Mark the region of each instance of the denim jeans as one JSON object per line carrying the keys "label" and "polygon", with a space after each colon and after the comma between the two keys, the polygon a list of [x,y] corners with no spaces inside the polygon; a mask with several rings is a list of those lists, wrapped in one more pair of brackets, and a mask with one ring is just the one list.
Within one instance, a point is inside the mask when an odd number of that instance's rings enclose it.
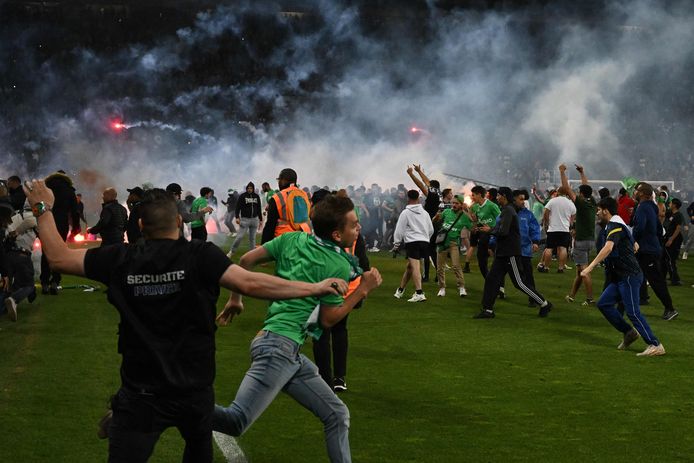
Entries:
{"label": "denim jeans", "polygon": [[259,218],[247,218],[241,217],[237,235],[231,247],[231,251],[232,253],[236,251],[240,245],[244,236],[248,233],[249,245],[250,251],[256,247],[256,235],[259,224]]}
{"label": "denim jeans", "polygon": [[234,436],[240,436],[259,417],[282,390],[322,420],[328,453],[331,462],[351,462],[351,457],[348,439],[349,419],[349,410],[320,376],[317,368],[307,357],[299,353],[301,346],[293,340],[271,332],[261,331],[251,343],[250,351],[252,363],[241,384],[234,400],[229,407],[215,406],[212,423],[213,430]]}
{"label": "denim jeans", "polygon": [[619,331],[623,333],[630,331],[633,328],[624,320],[622,315],[616,307],[616,303],[623,303],[627,315],[635,328],[647,344],[658,345],[659,341],[655,336],[645,318],[640,312],[639,301],[639,290],[644,276],[640,273],[639,275],[626,277],[616,282],[608,284],[597,303],[599,309],[607,320]]}

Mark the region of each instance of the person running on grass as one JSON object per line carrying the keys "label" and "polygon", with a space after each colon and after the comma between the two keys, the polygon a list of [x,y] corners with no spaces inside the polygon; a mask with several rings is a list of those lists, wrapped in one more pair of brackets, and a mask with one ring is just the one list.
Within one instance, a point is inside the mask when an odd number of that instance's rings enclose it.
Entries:
{"label": "person running on grass", "polygon": [[[284,233],[241,257],[240,266],[250,268],[261,262],[275,261],[275,271],[277,275],[290,280],[317,281],[327,277],[335,277],[347,282],[361,276],[361,281],[357,289],[344,299],[336,294],[323,297],[278,298],[271,303],[262,329],[253,340],[250,347],[252,363],[241,383],[233,401],[228,407],[216,406],[213,418],[213,430],[234,436],[242,435],[259,417],[282,390],[322,420],[329,458],[333,462],[350,462],[351,458],[348,436],[349,422],[349,411],[333,390],[321,377],[315,364],[299,352],[307,337],[320,338],[323,328],[332,327],[351,312],[354,307],[381,283],[380,273],[375,268],[363,273],[354,256],[343,249],[352,247],[361,230],[352,202],[349,198],[328,195],[312,209],[311,218],[315,235],[302,232]],[[243,309],[240,295],[232,292],[230,305],[217,317],[221,325],[226,324]]]}
{"label": "person running on grass", "polygon": [[[91,249],[69,249],[58,232],[52,213],[54,197],[43,181],[35,180],[25,186],[26,195],[37,219],[43,250],[52,268],[62,272],[97,280],[108,286],[108,299],[120,313],[118,347],[122,356],[120,389],[112,400],[112,415],[102,422],[109,438],[109,462],[147,461],[163,430],[176,426],[186,442],[182,461],[193,463],[212,461],[212,415],[214,408],[215,346],[215,314],[220,285],[233,291],[271,300],[344,294],[348,286],[344,279],[329,278],[315,283],[284,280],[275,276],[251,272],[231,263],[221,250],[213,244],[196,240],[188,241],[180,237],[181,218],[174,197],[162,189],[152,189],[145,193],[141,206],[141,223],[144,239],[135,244],[119,244]],[[238,308],[231,300],[226,304],[230,311]]]}
{"label": "person running on grass", "polygon": [[[623,333],[623,339],[617,348],[623,351],[641,336],[647,344],[647,348],[637,356],[659,356],[665,354],[665,349],[653,333],[646,319],[639,310],[639,290],[643,277],[635,254],[639,249],[629,228],[617,213],[618,208],[616,200],[612,198],[604,198],[597,204],[597,216],[605,231],[605,241],[594,260],[582,271],[582,276],[587,276],[601,262],[605,261],[607,285],[599,299],[597,305],[603,315],[614,328]],[[626,322],[616,306],[621,302],[632,325]]]}

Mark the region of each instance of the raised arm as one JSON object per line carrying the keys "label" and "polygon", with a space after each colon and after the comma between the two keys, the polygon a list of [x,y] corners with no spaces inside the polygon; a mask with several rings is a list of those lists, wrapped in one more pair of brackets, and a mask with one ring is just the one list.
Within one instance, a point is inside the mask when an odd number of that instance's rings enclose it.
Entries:
{"label": "raised arm", "polygon": [[40,214],[37,219],[42,248],[52,270],[73,275],[84,276],[84,260],[86,253],[86,249],[69,249],[58,232],[51,209],[54,203],[54,197],[53,193],[42,180],[35,180],[31,182],[25,182],[24,190],[32,210],[38,211],[37,205],[43,202],[43,208],[47,211]]}
{"label": "raised arm", "polygon": [[428,191],[428,186],[423,183],[414,173],[414,169],[412,166],[408,166],[407,171],[408,174],[413,181],[417,186],[424,194],[426,196],[428,195],[429,189]]}
{"label": "raised arm", "polygon": [[559,167],[560,174],[562,186],[567,193],[568,197],[572,202],[576,200],[576,195],[569,185],[568,178],[566,172],[567,168],[565,164],[561,164]]}
{"label": "raised arm", "polygon": [[580,165],[576,164],[575,163],[576,170],[579,172],[581,180],[581,184],[586,185],[590,184],[589,183],[584,171],[584,167]]}

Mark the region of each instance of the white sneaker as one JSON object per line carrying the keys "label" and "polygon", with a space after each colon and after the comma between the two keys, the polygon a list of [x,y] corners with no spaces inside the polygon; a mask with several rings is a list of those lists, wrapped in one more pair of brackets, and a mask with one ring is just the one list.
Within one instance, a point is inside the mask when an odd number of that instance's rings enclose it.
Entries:
{"label": "white sneaker", "polygon": [[421,302],[426,301],[426,296],[423,294],[425,293],[418,294],[420,293],[416,293],[406,302]]}
{"label": "white sneaker", "polygon": [[437,296],[438,296],[442,297],[446,295],[446,289],[444,288],[440,288],[437,294]]}
{"label": "white sneaker", "polygon": [[370,248],[369,251],[370,252],[380,252],[380,249],[374,246],[375,247]]}
{"label": "white sneaker", "polygon": [[16,322],[17,320],[17,305],[15,300],[11,297],[7,297],[4,302],[6,310],[7,310],[8,316],[11,321]]}
{"label": "white sneaker", "polygon": [[460,288],[459,289],[459,295],[460,297],[464,297],[467,296],[466,288],[462,287]]}
{"label": "white sneaker", "polygon": [[400,290],[399,288],[395,290],[394,296],[395,298],[400,299],[402,298],[404,294],[404,290]]}
{"label": "white sneaker", "polygon": [[683,252],[682,259],[683,260],[687,260],[688,258],[688,254],[685,250],[685,252]]}
{"label": "white sneaker", "polygon": [[643,352],[635,354],[638,356],[660,356],[665,354],[666,353],[664,348],[662,344],[658,344],[660,345],[649,345]]}

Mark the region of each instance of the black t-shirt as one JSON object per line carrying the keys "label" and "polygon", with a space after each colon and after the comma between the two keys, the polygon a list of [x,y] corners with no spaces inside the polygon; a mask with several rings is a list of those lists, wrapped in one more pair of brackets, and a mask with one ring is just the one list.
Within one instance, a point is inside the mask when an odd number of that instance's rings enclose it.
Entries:
{"label": "black t-shirt", "polygon": [[678,211],[674,213],[673,212],[667,224],[666,233],[666,240],[673,236],[678,225],[680,226],[680,232],[677,237],[673,240],[673,244],[678,250],[681,243],[682,245],[683,239],[684,227],[686,223],[684,217],[681,213],[681,211]]}
{"label": "black t-shirt", "polygon": [[177,392],[198,390],[211,386],[215,376],[215,326],[216,304],[219,294],[219,280],[231,263],[222,251],[211,243],[196,241],[189,242],[182,238],[178,240],[147,240],[131,245],[119,244],[88,250],[84,261],[86,277],[108,285],[108,299],[119,311],[121,320],[119,326],[119,351],[122,355],[121,376],[123,384],[132,388],[156,392]]}
{"label": "black t-shirt", "polygon": [[606,240],[614,243],[612,252],[608,256],[605,261],[607,271],[612,279],[623,279],[629,276],[634,276],[640,274],[641,270],[634,252],[634,240],[632,234],[626,226],[618,222],[614,222],[610,221],[605,228]]}
{"label": "black t-shirt", "polygon": [[425,202],[423,207],[432,218],[439,212],[439,207],[442,202],[442,198],[440,190],[436,188],[430,187],[428,189],[428,193],[426,197]]}

